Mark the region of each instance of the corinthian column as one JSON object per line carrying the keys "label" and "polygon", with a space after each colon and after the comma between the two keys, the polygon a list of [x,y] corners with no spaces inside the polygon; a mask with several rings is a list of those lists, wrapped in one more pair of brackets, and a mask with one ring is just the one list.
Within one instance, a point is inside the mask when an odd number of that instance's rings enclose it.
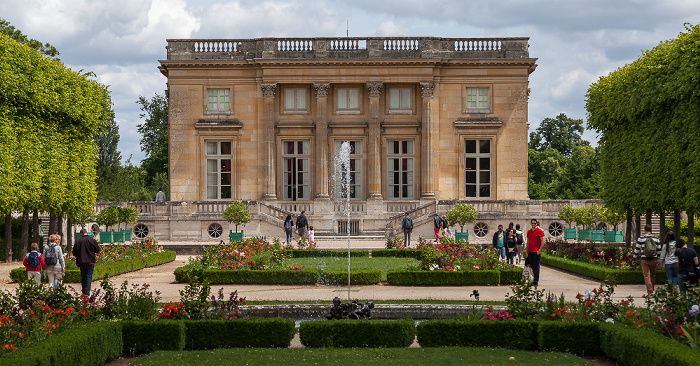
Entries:
{"label": "corinthian column", "polygon": [[316,178],[316,199],[323,200],[329,200],[328,185],[329,185],[328,172],[328,92],[330,84],[325,83],[321,84],[314,84],[314,88],[316,92],[318,115],[318,122],[316,128]]}
{"label": "corinthian column", "polygon": [[380,97],[383,84],[380,80],[376,82],[366,82],[368,90],[369,98],[369,129],[368,144],[369,168],[368,191],[370,200],[382,200],[381,189],[381,155],[380,148],[381,144],[380,139],[381,135],[380,124]]}
{"label": "corinthian column", "polygon": [[263,95],[263,120],[264,128],[263,143],[265,147],[264,184],[263,200],[277,200],[276,193],[276,165],[274,122],[274,104],[275,92],[277,83],[271,83],[269,84],[261,84],[261,88]]}
{"label": "corinthian column", "polygon": [[432,119],[433,105],[433,97],[435,85],[433,82],[421,82],[420,85],[422,100],[422,123],[421,146],[421,199],[435,199],[434,176],[438,171],[434,168],[436,162],[434,158],[434,154],[437,147],[435,144],[437,132]]}

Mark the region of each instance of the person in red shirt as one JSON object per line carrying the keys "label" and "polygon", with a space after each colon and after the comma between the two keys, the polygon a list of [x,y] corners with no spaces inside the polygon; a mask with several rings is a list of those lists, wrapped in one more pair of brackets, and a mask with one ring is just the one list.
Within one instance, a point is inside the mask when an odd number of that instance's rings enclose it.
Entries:
{"label": "person in red shirt", "polygon": [[[38,243],[32,243],[31,246],[32,251],[26,255],[23,261],[23,265],[25,266],[28,275],[28,279],[35,281],[37,284],[41,284],[42,273],[46,268],[45,262],[43,256],[38,251]],[[36,258],[36,266],[32,267],[32,263],[30,261],[30,257]]]}
{"label": "person in red shirt", "polygon": [[531,266],[534,278],[533,281],[534,285],[538,285],[540,270],[540,261],[542,249],[544,242],[544,233],[542,229],[538,227],[538,222],[534,217],[531,221],[531,228],[527,232],[527,256],[525,264]]}

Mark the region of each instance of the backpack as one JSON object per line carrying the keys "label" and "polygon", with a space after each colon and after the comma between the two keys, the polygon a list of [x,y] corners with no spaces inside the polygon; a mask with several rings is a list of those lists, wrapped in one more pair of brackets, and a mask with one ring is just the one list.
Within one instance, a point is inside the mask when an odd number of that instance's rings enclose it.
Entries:
{"label": "backpack", "polygon": [[293,227],[292,222],[293,221],[289,220],[285,222],[284,227],[286,231],[292,231]]}
{"label": "backpack", "polygon": [[28,264],[30,268],[35,268],[39,266],[39,256],[38,252],[34,251],[33,251],[29,253],[28,258]]}
{"label": "backpack", "polygon": [[657,251],[657,246],[652,236],[646,236],[646,237],[643,248],[643,254],[647,257],[656,257]]}
{"label": "backpack", "polygon": [[442,224],[442,220],[439,216],[435,216],[434,219],[434,224],[435,228],[440,228]]}
{"label": "backpack", "polygon": [[408,230],[412,230],[413,228],[413,222],[411,218],[409,217],[405,217],[403,220],[402,228]]}
{"label": "backpack", "polygon": [[524,241],[523,240],[523,236],[521,232],[516,231],[517,246],[518,245],[523,245]]}
{"label": "backpack", "polygon": [[55,250],[56,245],[52,243],[53,244],[49,244],[45,253],[45,258],[44,256],[45,264],[48,265],[53,265],[57,264],[57,258]]}

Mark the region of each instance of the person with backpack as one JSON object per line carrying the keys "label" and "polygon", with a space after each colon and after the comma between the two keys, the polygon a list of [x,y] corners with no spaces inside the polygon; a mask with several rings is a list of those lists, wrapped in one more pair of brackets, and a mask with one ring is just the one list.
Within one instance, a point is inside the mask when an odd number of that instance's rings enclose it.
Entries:
{"label": "person with backpack", "polygon": [[523,256],[524,244],[523,231],[522,233],[520,224],[516,224],[515,226],[516,240],[516,248],[517,260],[517,264],[520,264],[521,260]]}
{"label": "person with backpack", "polygon": [[436,243],[439,243],[441,237],[440,234],[440,230],[442,226],[442,220],[439,214],[435,213],[434,218],[434,231],[436,238]]}
{"label": "person with backpack", "polygon": [[639,237],[635,244],[634,253],[635,259],[640,256],[642,271],[648,295],[654,292],[656,270],[658,266],[658,261],[661,251],[661,246],[660,241],[656,236],[652,235],[652,227],[648,223],[644,228],[645,234]]}
{"label": "person with backpack", "polygon": [[39,248],[37,243],[31,243],[31,252],[26,255],[23,261],[23,265],[25,266],[29,280],[34,280],[37,284],[41,284],[42,271],[45,270],[46,267],[43,256],[38,252]]}
{"label": "person with backpack", "polygon": [[404,236],[404,243],[407,247],[410,246],[411,233],[413,229],[413,221],[411,217],[409,216],[409,212],[405,212],[405,215],[402,221],[402,225],[401,226]]}
{"label": "person with backpack", "polygon": [[45,272],[49,283],[54,287],[58,286],[61,282],[61,280],[65,273],[65,261],[63,255],[62,248],[59,244],[61,240],[60,235],[49,235],[49,244],[43,248],[43,256],[46,266]]}
{"label": "person with backpack", "polygon": [[308,230],[307,232],[309,225],[308,220],[305,214],[305,211],[301,211],[301,213],[297,220],[296,225],[300,239],[301,241],[305,236],[308,240]]}
{"label": "person with backpack", "polygon": [[286,236],[286,241],[288,245],[291,245],[292,238],[293,236],[294,222],[291,216],[292,215],[287,215],[283,225],[285,234]]}
{"label": "person with backpack", "polygon": [[92,278],[96,261],[96,254],[100,252],[101,250],[95,239],[87,235],[87,229],[80,229],[81,238],[74,245],[72,252],[76,259],[76,265],[80,268],[81,276],[82,294],[86,296],[90,296]]}
{"label": "person with backpack", "polygon": [[676,242],[676,246],[675,255],[678,259],[679,268],[678,269],[678,284],[681,295],[685,295],[688,284],[698,284],[698,259],[697,254],[694,249],[687,248],[684,240],[679,238]]}

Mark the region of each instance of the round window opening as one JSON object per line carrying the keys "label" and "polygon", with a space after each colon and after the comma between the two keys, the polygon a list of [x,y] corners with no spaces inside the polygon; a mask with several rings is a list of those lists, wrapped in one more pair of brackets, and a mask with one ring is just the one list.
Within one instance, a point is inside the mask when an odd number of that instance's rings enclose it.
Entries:
{"label": "round window opening", "polygon": [[555,237],[561,236],[563,232],[563,226],[558,222],[553,222],[549,225],[548,230],[550,236]]}
{"label": "round window opening", "polygon": [[489,226],[485,223],[482,222],[478,223],[474,226],[474,231],[477,237],[482,238],[487,236],[489,230],[488,227]]}
{"label": "round window opening", "polygon": [[93,237],[97,238],[99,234],[100,230],[99,226],[97,224],[93,224],[91,227],[91,232],[92,230]]}
{"label": "round window opening", "polygon": [[221,237],[222,233],[223,233],[223,229],[221,225],[217,223],[214,223],[208,226],[208,234],[210,238],[216,239],[220,237]]}
{"label": "round window opening", "polygon": [[143,239],[147,237],[149,233],[149,229],[147,228],[149,227],[144,224],[140,223],[136,225],[135,225],[133,229],[133,233],[135,237],[139,239]]}

